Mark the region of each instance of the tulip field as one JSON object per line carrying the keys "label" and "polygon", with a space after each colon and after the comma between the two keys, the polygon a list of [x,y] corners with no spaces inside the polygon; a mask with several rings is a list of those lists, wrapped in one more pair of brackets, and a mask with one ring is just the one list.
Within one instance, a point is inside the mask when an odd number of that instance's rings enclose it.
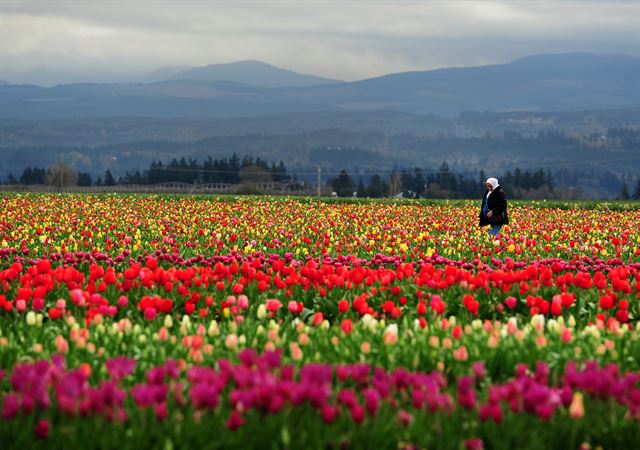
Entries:
{"label": "tulip field", "polygon": [[532,202],[510,202],[510,222],[495,239],[477,226],[478,202],[319,200],[305,198],[17,194],[0,195],[0,440],[3,448],[240,448],[547,449],[640,448],[640,206],[632,203],[583,204]]}

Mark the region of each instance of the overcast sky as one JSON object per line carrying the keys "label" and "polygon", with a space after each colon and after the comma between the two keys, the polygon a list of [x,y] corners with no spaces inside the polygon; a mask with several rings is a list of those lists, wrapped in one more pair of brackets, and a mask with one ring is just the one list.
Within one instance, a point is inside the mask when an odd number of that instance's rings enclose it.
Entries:
{"label": "overcast sky", "polygon": [[395,72],[457,66],[470,66],[504,62],[530,54],[578,51],[640,55],[640,1],[526,1],[522,0],[500,1],[331,1],[293,0],[289,1],[121,0],[0,0],[0,76],[17,83],[20,77],[48,77],[52,82],[75,81],[82,77],[91,82],[124,79],[165,66],[196,66],[253,59],[300,72],[347,80],[359,79]]}

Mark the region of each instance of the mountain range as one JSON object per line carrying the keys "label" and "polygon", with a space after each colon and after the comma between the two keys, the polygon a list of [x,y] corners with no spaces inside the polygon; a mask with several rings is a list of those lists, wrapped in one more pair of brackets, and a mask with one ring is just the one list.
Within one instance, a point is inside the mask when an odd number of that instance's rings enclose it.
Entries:
{"label": "mountain range", "polygon": [[157,81],[180,80],[192,80],[209,82],[228,81],[272,88],[281,87],[304,87],[341,82],[341,80],[331,79],[299,73],[289,70],[280,68],[258,61],[247,60],[226,64],[214,64],[203,67],[199,67],[181,70],[164,77]]}
{"label": "mountain range", "polygon": [[416,114],[434,114],[454,116],[464,111],[569,111],[631,108],[640,106],[640,58],[631,56],[568,53],[527,56],[505,64],[397,73],[369,79],[347,82],[301,74],[256,61],[246,61],[195,68],[165,68],[148,75],[148,82],[130,83],[77,83],[44,87],[32,85],[0,84],[0,118],[36,119],[41,118],[156,117],[163,118],[185,117],[202,118],[244,117],[319,111],[392,111]]}

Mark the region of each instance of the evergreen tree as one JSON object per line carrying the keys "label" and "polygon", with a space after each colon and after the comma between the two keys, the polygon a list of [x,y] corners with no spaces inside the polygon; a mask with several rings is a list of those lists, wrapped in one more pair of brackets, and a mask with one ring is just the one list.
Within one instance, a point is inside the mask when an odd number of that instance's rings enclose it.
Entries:
{"label": "evergreen tree", "polygon": [[177,182],[181,180],[179,180],[180,174],[179,169],[181,164],[174,157],[171,162],[167,165],[166,174],[164,178],[166,182]]}
{"label": "evergreen tree", "polygon": [[27,185],[31,184],[32,174],[32,170],[30,166],[23,170],[23,172],[19,178],[20,183],[26,185]]}
{"label": "evergreen tree", "polygon": [[413,189],[414,182],[413,178],[410,173],[406,170],[402,170],[401,173],[401,190],[411,190],[415,191],[415,189]]}
{"label": "evergreen tree", "polygon": [[185,183],[189,183],[190,178],[189,167],[186,160],[183,156],[179,162],[175,181]]}
{"label": "evergreen tree", "polygon": [[479,175],[478,182],[480,185],[481,186],[485,186],[485,185],[487,178],[486,174],[484,170],[480,170]]}
{"label": "evergreen tree", "polygon": [[92,185],[92,179],[90,174],[86,172],[79,172],[77,182],[78,186],[83,186],[87,187]]}
{"label": "evergreen tree", "polygon": [[19,179],[20,183],[27,185],[42,184],[46,184],[46,170],[43,168],[34,167],[36,168],[27,167],[23,172]]}
{"label": "evergreen tree", "polygon": [[164,169],[163,165],[161,161],[156,162],[152,161],[150,168],[146,175],[147,180],[151,184],[156,184],[164,182],[166,173]]}
{"label": "evergreen tree", "polygon": [[144,184],[143,182],[143,178],[139,171],[136,170],[134,173],[126,172],[125,176],[123,180],[123,184],[133,184],[135,185],[140,184]]}
{"label": "evergreen tree", "polygon": [[226,173],[227,176],[225,181],[229,183],[236,184],[240,181],[239,177],[240,163],[239,158],[235,152],[234,152],[228,162],[225,168],[228,173]]}
{"label": "evergreen tree", "polygon": [[448,192],[452,193],[457,191],[457,181],[454,175],[450,171],[448,164],[447,164],[445,160],[442,164],[436,177],[436,182],[441,189]]}
{"label": "evergreen tree", "polygon": [[636,186],[634,194],[634,199],[639,200],[640,200],[640,179],[639,179]]}
{"label": "evergreen tree", "polygon": [[367,189],[367,193],[369,197],[375,198],[379,198],[384,196],[387,191],[387,187],[386,185],[378,174],[376,174],[371,177]]}
{"label": "evergreen tree", "polygon": [[212,183],[216,181],[216,178],[214,160],[209,155],[204,162],[202,168],[202,177],[203,183]]}
{"label": "evergreen tree", "polygon": [[215,169],[214,176],[216,182],[221,182],[228,183],[231,179],[230,166],[226,159],[219,159],[221,160],[214,159],[214,171]]}
{"label": "evergreen tree", "polygon": [[278,180],[276,181],[284,182],[289,181],[290,177],[287,175],[287,171],[285,166],[282,160],[281,160],[277,168]]}
{"label": "evergreen tree", "polygon": [[340,173],[337,178],[333,178],[330,183],[336,192],[339,197],[351,197],[354,191],[355,185],[350,175],[343,169]]}
{"label": "evergreen tree", "polygon": [[245,155],[242,159],[240,164],[240,168],[243,168],[254,165],[253,159],[254,158],[249,155]]}
{"label": "evergreen tree", "polygon": [[516,167],[514,173],[513,185],[515,186],[519,186],[524,183],[524,179],[522,171],[519,167]]}
{"label": "evergreen tree", "polygon": [[630,197],[628,189],[628,186],[626,182],[625,181],[622,185],[621,193],[620,194],[620,198],[623,200],[628,200]]}
{"label": "evergreen tree", "polygon": [[192,184],[196,183],[200,183],[202,180],[201,166],[196,159],[189,158],[188,165],[188,172],[186,172],[188,176],[188,182]]}
{"label": "evergreen tree", "polygon": [[421,169],[417,167],[414,170],[414,175],[411,188],[418,196],[423,196],[425,189],[425,179]]}
{"label": "evergreen tree", "polygon": [[105,173],[104,180],[104,186],[115,186],[116,184],[116,182],[114,178],[109,169],[107,169]]}
{"label": "evergreen tree", "polygon": [[360,177],[357,185],[356,192],[356,196],[360,198],[363,198],[367,196],[367,191],[365,186],[361,177]]}

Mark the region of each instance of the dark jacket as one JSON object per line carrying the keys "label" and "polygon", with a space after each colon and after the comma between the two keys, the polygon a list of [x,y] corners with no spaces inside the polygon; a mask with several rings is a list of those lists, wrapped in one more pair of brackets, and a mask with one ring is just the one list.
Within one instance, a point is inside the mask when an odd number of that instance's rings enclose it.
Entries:
{"label": "dark jacket", "polygon": [[[492,211],[494,216],[503,212],[505,213],[504,220],[498,223],[504,225],[509,223],[506,196],[499,185],[488,198],[488,210]],[[479,215],[479,226],[491,225],[490,224],[486,217],[481,213],[487,201],[487,197],[488,190],[485,190]]]}

